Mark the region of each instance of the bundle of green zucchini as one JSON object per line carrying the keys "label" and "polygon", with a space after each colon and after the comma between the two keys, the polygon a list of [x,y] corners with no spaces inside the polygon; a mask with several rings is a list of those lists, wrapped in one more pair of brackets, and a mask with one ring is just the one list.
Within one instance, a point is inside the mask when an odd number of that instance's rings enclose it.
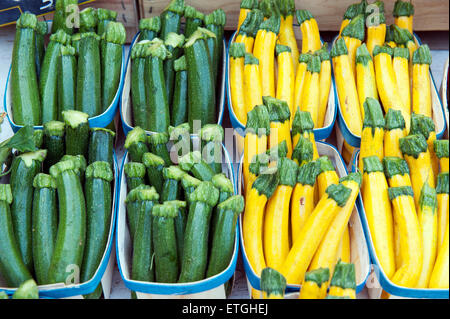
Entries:
{"label": "bundle of green zucchini", "polygon": [[[79,12],[68,6],[77,6],[77,0],[58,0],[56,6],[55,19],[48,39],[48,26],[46,21],[39,21],[35,15],[30,13],[23,13],[17,21],[15,38],[12,56],[11,77],[11,92],[12,116],[15,124],[36,126],[44,124],[52,120],[62,120],[62,110],[78,110],[86,113],[91,117],[102,114],[111,104],[116,94],[120,81],[122,62],[122,52],[126,37],[126,32],[122,23],[116,21],[117,12],[103,9],[86,8],[79,13],[79,18],[64,12]],[[75,28],[73,23],[79,20],[79,28]]]}
{"label": "bundle of green zucchini", "polygon": [[[10,170],[8,184],[0,184],[0,273],[9,287],[17,287],[26,280],[34,278],[39,285],[58,283],[73,284],[83,283],[91,279],[99,266],[106,248],[111,225],[114,175],[113,148],[115,132],[102,128],[89,128],[88,114],[74,110],[69,110],[62,113],[64,122],[52,121],[45,123],[41,134],[33,135],[35,150],[26,153],[15,151]],[[97,289],[87,298],[100,298],[102,291],[100,283]]]}
{"label": "bundle of green zucchini", "polygon": [[[188,122],[176,127],[170,127],[170,134],[160,132],[148,137],[142,128],[137,127],[128,134],[125,144],[128,154],[129,162],[125,164],[124,169],[127,185],[126,210],[127,222],[133,246],[131,269],[131,280],[165,283],[182,283],[198,281],[218,274],[228,267],[234,250],[236,222],[239,214],[244,210],[243,196],[234,196],[233,184],[222,172],[220,161],[210,160],[217,156],[217,147],[221,145],[220,130],[224,130],[218,125],[206,125],[201,130],[201,151],[189,151],[191,142]],[[176,150],[168,154],[168,141],[173,142]]]}
{"label": "bundle of green zucchini", "polygon": [[[183,0],[172,0],[165,11],[161,15],[140,20],[139,27],[140,31],[139,42],[134,45],[131,50],[131,85],[133,120],[134,125],[153,132],[166,132],[170,125],[176,126],[187,121],[195,134],[203,125],[216,123],[217,119],[216,110],[216,92],[220,62],[223,56],[223,38],[226,15],[222,9],[218,9],[206,15],[185,4]],[[184,30],[180,29],[183,16],[185,19]],[[195,126],[195,121],[201,121],[199,125]]]}

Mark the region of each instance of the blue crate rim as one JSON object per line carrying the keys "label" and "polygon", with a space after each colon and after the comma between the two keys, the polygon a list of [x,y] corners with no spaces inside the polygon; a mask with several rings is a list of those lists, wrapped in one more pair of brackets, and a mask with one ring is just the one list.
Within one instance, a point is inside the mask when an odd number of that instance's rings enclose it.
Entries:
{"label": "blue crate rim", "polygon": [[[338,124],[343,136],[345,141],[353,147],[358,148],[360,147],[361,137],[353,134],[348,127],[342,115],[341,108],[339,100],[339,95],[338,97],[336,86],[334,86],[335,92],[336,101],[338,112]],[[438,92],[434,78],[430,68],[429,73],[433,87],[435,92],[438,97],[439,102],[441,111],[444,118],[443,122],[444,124],[441,132],[436,132],[436,136],[439,140],[443,136],[446,130],[447,125],[445,117],[445,113],[441,97]],[[420,38],[415,32],[414,36],[420,46],[422,43]],[[333,44],[338,37],[337,35],[333,40]]]}
{"label": "blue crate rim", "polygon": [[[101,262],[92,278],[88,281],[77,285],[73,285],[51,289],[39,289],[39,296],[45,299],[60,298],[73,297],[73,296],[89,294],[93,292],[101,281],[109,262],[115,235],[116,223],[117,201],[117,190],[119,186],[119,171],[116,153],[113,153],[114,163],[114,177],[115,175],[114,190],[115,200],[113,204],[112,215],[110,230],[111,233]],[[18,288],[3,290],[8,294],[13,294]],[[37,287],[46,287],[45,285]]]}
{"label": "blue crate rim", "polygon": [[[242,259],[243,260],[244,268],[247,278],[253,288],[260,290],[260,277],[256,275],[251,266],[246,255],[244,247],[243,236],[241,236],[240,239]],[[326,145],[334,149],[339,156],[340,161],[344,168],[347,175],[348,175],[348,171],[344,161],[341,155],[338,151],[334,145],[324,142],[320,141],[316,141],[316,143]],[[356,289],[356,293],[361,292],[364,288],[366,284],[368,278],[370,274],[370,266],[365,276],[361,283],[357,285]],[[301,285],[286,285],[286,293],[299,292]],[[239,162],[238,175],[241,170],[242,160]],[[357,211],[360,217],[360,212],[358,207],[355,203],[355,207]],[[239,219],[240,223],[242,220],[240,215]],[[367,239],[364,240],[367,242]],[[365,238],[365,231],[364,236]],[[361,222],[362,225],[362,219]]]}
{"label": "blue crate rim", "polygon": [[[358,210],[364,231],[367,244],[371,257],[372,263],[376,265],[379,271],[374,271],[380,284],[383,289],[390,294],[396,296],[414,298],[447,299],[449,295],[449,289],[435,289],[413,288],[407,288],[394,284],[386,275],[380,264],[373,244],[367,219],[365,213],[363,201],[360,193],[357,199]],[[352,172],[359,171],[357,161],[359,157],[359,149],[355,154],[352,164]]]}
{"label": "blue crate rim", "polygon": [[[199,293],[213,289],[223,284],[227,281],[234,275],[237,263],[239,252],[239,238],[240,236],[238,223],[236,226],[236,235],[234,252],[230,263],[226,269],[217,275],[198,281],[190,283],[175,283],[171,284],[163,283],[152,283],[127,279],[125,277],[123,273],[122,266],[119,256],[119,240],[116,233],[116,256],[119,272],[126,287],[130,290],[149,294],[168,295],[182,295]],[[231,172],[230,180],[232,181],[235,195],[237,191],[234,174],[233,164],[230,160],[228,151],[222,143],[223,149],[228,168]],[[123,171],[127,156],[127,152],[126,152],[122,161],[119,185],[122,183]],[[120,196],[119,196],[117,208],[119,210],[120,201]],[[118,228],[118,222],[115,227]],[[120,186],[119,188],[119,195],[120,193]]]}
{"label": "blue crate rim", "polygon": [[[235,114],[234,110],[232,106],[231,93],[229,78],[229,63],[230,58],[229,53],[229,49],[237,32],[237,30],[229,40],[229,44],[226,51],[226,80],[225,85],[227,101],[227,105],[231,122],[233,127],[237,130],[240,135],[244,134],[245,130],[245,126],[238,120]],[[336,106],[336,102],[333,111],[332,120],[330,124],[326,127],[315,129],[313,131],[315,135],[317,140],[323,140],[329,137],[335,124],[337,113]],[[335,82],[333,68],[331,63],[331,86],[333,87],[333,91],[335,95],[335,101],[336,101],[336,87]]]}
{"label": "blue crate rim", "polygon": [[[122,97],[122,93],[120,98],[119,105],[119,110],[122,126],[123,131],[126,136],[134,127],[127,124],[124,118],[122,110],[122,101],[123,95]],[[126,65],[124,73],[124,78],[126,74],[131,60],[131,51],[133,47],[139,39],[140,31],[138,31],[134,36],[130,45],[126,61]],[[225,108],[226,95],[224,92],[223,100],[218,104],[222,104],[223,106],[219,108],[218,120],[216,124],[222,125]],[[226,88],[227,75],[226,77],[227,61],[225,61],[225,72],[223,75],[225,78],[224,84]],[[227,55],[228,50],[225,39],[224,40],[224,49]],[[146,131],[149,136],[157,132]],[[190,134],[192,138],[198,134]],[[131,93],[131,88],[130,91]]]}
{"label": "blue crate rim", "polygon": [[[125,51],[125,44],[122,47],[122,55],[121,72],[119,84],[114,98],[110,105],[102,114],[89,118],[88,120],[91,127],[105,127],[110,124],[116,114],[118,105],[121,98],[122,93],[124,84],[125,72],[126,68]],[[24,126],[15,124],[10,115],[8,111],[7,100],[8,89],[12,64],[11,64],[9,69],[5,87],[3,103],[4,111],[11,127],[14,132],[18,132],[17,131]],[[43,125],[33,126],[36,131],[37,129],[41,130],[43,129]]]}

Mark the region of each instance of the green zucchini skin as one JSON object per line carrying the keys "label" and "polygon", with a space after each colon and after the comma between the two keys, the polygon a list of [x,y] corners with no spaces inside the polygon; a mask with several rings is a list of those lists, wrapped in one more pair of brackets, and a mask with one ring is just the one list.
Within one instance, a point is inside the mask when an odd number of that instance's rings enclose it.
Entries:
{"label": "green zucchini skin", "polygon": [[177,180],[173,179],[165,179],[164,182],[162,189],[161,198],[162,202],[175,200],[180,199],[181,192],[179,183]]}
{"label": "green zucchini skin", "polygon": [[57,84],[58,106],[58,120],[62,120],[62,111],[71,110],[75,110],[76,93],[77,71],[77,58],[73,55],[60,55],[58,59]]}
{"label": "green zucchini skin", "polygon": [[[48,172],[49,168],[53,165],[57,163],[65,154],[65,134],[64,123],[60,122],[52,121],[45,123],[43,131],[44,132],[43,139],[43,146],[47,151],[47,156],[44,162],[44,171]],[[57,125],[57,128],[53,127]]]}
{"label": "green zucchini skin", "polygon": [[17,26],[12,55],[11,76],[11,86],[12,108],[14,122],[19,125],[31,125],[33,126],[40,125],[42,121],[39,91],[39,85],[36,72],[35,61],[36,47],[35,49],[36,33],[33,28],[22,28]]}
{"label": "green zucchini skin", "polygon": [[106,42],[102,49],[102,114],[110,106],[116,95],[119,86],[122,64],[122,45],[117,44],[109,42]]}
{"label": "green zucchini skin", "polygon": [[139,186],[134,189],[129,191],[126,200],[125,200],[127,216],[127,220],[130,236],[133,242],[137,224],[139,214],[141,207],[145,202],[140,198],[136,197],[132,192],[137,192],[141,189],[147,189],[151,187],[143,184]]}
{"label": "green zucchini skin", "polygon": [[81,270],[86,236],[86,203],[81,183],[79,178],[74,170],[66,170],[56,176],[57,191],[59,206],[59,221],[55,247],[49,270],[49,283],[67,282],[74,273]]}
{"label": "green zucchini skin", "polygon": [[199,39],[189,46],[185,46],[185,53],[187,65],[188,81],[188,121],[193,133],[197,133],[193,125],[194,120],[201,121],[201,126],[207,124],[211,124],[216,122],[215,88],[214,88],[212,67],[208,51],[205,40]]}
{"label": "green zucchini skin", "polygon": [[33,260],[32,237],[32,214],[33,192],[33,179],[41,170],[41,162],[33,160],[29,167],[20,157],[16,157],[12,163],[10,181],[12,193],[14,199],[11,205],[11,211],[13,228],[22,258],[30,273],[33,273]]}
{"label": "green zucchini skin", "polygon": [[185,34],[186,38],[190,37],[197,29],[197,28],[202,26],[203,24],[203,20],[195,18],[187,18],[186,21],[185,30]]}
{"label": "green zucchini skin", "polygon": [[205,202],[195,201],[190,204],[187,222],[185,232],[182,260],[182,265],[178,283],[192,282],[204,279],[207,263],[208,245],[209,227],[211,216],[211,208]]}
{"label": "green zucchini skin", "polygon": [[149,152],[149,148],[147,144],[147,137],[145,131],[140,127],[136,127],[131,131],[129,132],[126,138],[124,146],[127,150],[129,154],[130,160],[132,162],[142,162],[143,155]]}
{"label": "green zucchini skin", "polygon": [[166,166],[168,166],[172,164],[170,157],[167,147],[165,143],[163,144],[150,145],[150,151],[156,155],[160,156],[164,161]]}
{"label": "green zucchini skin", "polygon": [[177,246],[177,250],[178,262],[180,269],[181,267],[181,259],[183,255],[184,240],[184,236],[186,227],[187,219],[186,209],[184,208],[180,208],[179,207],[177,216],[174,219],[174,225],[176,238]]}
{"label": "green zucchini skin", "polygon": [[145,75],[146,87],[146,98],[149,108],[149,117],[150,131],[157,132],[167,132],[170,122],[169,108],[165,83],[163,67],[163,62],[160,58],[151,56],[146,59]]}
{"label": "green zucchini skin", "polygon": [[[206,42],[211,62],[212,69],[213,75],[213,81],[215,87],[216,85],[217,73],[219,57],[219,50],[218,39],[216,38],[210,37],[206,39]],[[211,31],[214,31],[210,29],[212,28],[207,28]],[[210,27],[212,26],[211,24]]]}
{"label": "green zucchini skin", "polygon": [[20,284],[25,281],[32,278],[32,275],[22,260],[21,254],[14,233],[10,208],[10,204],[4,200],[0,200],[0,272],[5,280],[8,287],[19,287]]}
{"label": "green zucchini skin", "polygon": [[[92,278],[101,262],[107,243],[111,225],[112,195],[112,188],[110,180],[93,176],[86,176],[85,186],[86,210],[87,221],[86,224],[86,241],[83,260],[82,264],[80,282],[86,282]],[[107,164],[112,178],[112,171],[108,162],[94,162],[92,165],[96,163],[102,163]]]}
{"label": "green zucchini skin", "polygon": [[152,261],[153,250],[152,239],[152,217],[151,212],[154,205],[154,201],[144,201],[140,208],[136,228],[136,230],[133,242],[132,271],[131,278],[134,280],[152,282],[154,281],[154,269]]}
{"label": "green zucchini skin", "polygon": [[[39,78],[40,74],[41,66],[45,53],[45,34],[40,33],[37,29],[36,34],[36,42],[35,40],[36,46],[35,60],[36,66],[36,70],[37,78]],[[38,29],[39,27],[39,23],[41,22],[38,22]],[[46,21],[45,24],[46,26]],[[44,31],[46,30],[41,30]]]}
{"label": "green zucchini skin", "polygon": [[52,120],[56,120],[58,117],[58,91],[57,87],[58,83],[58,60],[61,54],[61,46],[62,44],[56,41],[50,41],[46,50],[42,64],[39,80],[39,89],[41,101],[42,115],[42,122],[45,123]]}
{"label": "green zucchini skin", "polygon": [[108,129],[96,128],[92,128],[90,132],[89,144],[88,149],[88,164],[91,164],[97,161],[104,161],[109,163],[111,168],[113,168],[113,154],[115,134],[114,132]]}
{"label": "green zucchini skin", "polygon": [[[88,158],[89,138],[89,123],[87,118],[81,122],[74,126],[70,125],[70,115],[65,120],[65,141],[66,155],[82,155],[86,158]],[[75,111],[65,111],[68,112],[77,112]]]}
{"label": "green zucchini skin", "polygon": [[163,65],[163,69],[165,81],[166,92],[167,98],[169,105],[171,105],[173,100],[174,87],[176,74],[175,75],[174,66],[174,61],[179,58],[182,54],[183,53],[183,49],[178,47],[174,48],[170,47],[172,46],[167,46],[167,47],[169,51],[172,55],[172,57],[165,60]]}
{"label": "green zucchini skin", "polygon": [[128,150],[130,158],[131,161],[136,162],[141,162],[143,154],[149,152],[149,148],[148,148],[147,144],[146,144],[142,142],[137,142],[139,143],[132,144]]}
{"label": "green zucchini skin", "polygon": [[144,58],[138,57],[132,60],[131,92],[132,94],[133,117],[134,125],[142,128],[145,130],[150,130],[150,118],[148,115],[150,111],[149,110],[146,98],[146,88],[145,81],[141,81],[145,76],[145,71],[146,59]]}
{"label": "green zucchini skin", "polygon": [[155,188],[158,193],[158,194],[162,194],[164,177],[163,179],[163,171],[164,165],[157,165],[159,166],[151,167],[147,167],[147,175],[151,185]]}
{"label": "green zucchini skin", "polygon": [[[217,151],[221,154],[222,150],[221,142],[217,142],[212,141],[205,143],[202,149],[202,152],[207,154],[208,160],[207,162],[211,169],[215,174],[218,174],[222,172],[222,165],[221,161],[217,162],[215,159],[216,155],[216,151]],[[221,155],[220,156],[221,159]]]}
{"label": "green zucchini skin", "polygon": [[33,257],[35,276],[38,284],[44,285],[49,283],[48,274],[55,243],[57,231],[57,211],[56,188],[34,188],[32,219],[32,239]]}
{"label": "green zucchini skin", "polygon": [[188,115],[187,97],[188,92],[187,71],[183,70],[183,71],[176,72],[175,76],[175,80],[173,96],[172,103],[172,118],[171,120],[172,126],[177,126],[183,123],[186,123],[188,119]]}
{"label": "green zucchini skin", "polygon": [[175,12],[168,10],[161,14],[161,29],[159,37],[162,39],[166,39],[167,35],[172,32],[179,34],[180,33],[181,25],[181,15]]}
{"label": "green zucchini skin", "polygon": [[90,33],[85,33],[86,36],[82,36],[79,46],[77,78],[76,102],[77,110],[87,113],[91,117],[95,116],[100,114],[102,109],[101,104],[101,70],[100,55],[99,40],[93,35],[86,35]]}

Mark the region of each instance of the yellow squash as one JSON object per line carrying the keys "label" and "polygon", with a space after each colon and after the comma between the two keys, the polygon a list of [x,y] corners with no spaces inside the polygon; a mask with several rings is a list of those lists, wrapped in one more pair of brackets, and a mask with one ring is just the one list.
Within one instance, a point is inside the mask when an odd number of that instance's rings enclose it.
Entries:
{"label": "yellow squash", "polygon": [[356,77],[357,89],[361,111],[362,118],[364,119],[364,103],[368,97],[378,100],[378,95],[374,67],[372,58],[369,52],[365,43],[364,43],[356,50]]}
{"label": "yellow squash", "polygon": [[339,183],[339,177],[330,159],[326,156],[323,156],[318,159],[319,173],[317,179],[318,193],[318,197],[321,199],[326,192],[326,190],[330,185]]}
{"label": "yellow squash", "polygon": [[411,1],[407,1],[397,0],[395,3],[393,11],[394,21],[395,25],[400,26],[398,27],[403,28],[408,29],[408,31],[413,34],[413,25],[414,7]]}
{"label": "yellow squash", "polygon": [[355,266],[353,263],[349,263],[338,261],[338,263],[336,264],[334,273],[330,282],[330,286],[327,298],[334,297],[353,299],[356,299],[356,283]]}
{"label": "yellow squash", "polygon": [[[301,100],[304,82],[307,70],[307,66],[309,61],[312,57],[312,55],[308,53],[304,53],[306,54],[301,54],[299,57],[299,62],[298,67],[296,73],[294,89],[294,101],[295,109],[299,108],[301,105]],[[293,125],[292,123],[294,119],[295,114],[291,112],[291,126]]]}
{"label": "yellow squash", "polygon": [[[291,115],[295,110],[294,99],[295,79],[294,66],[293,68],[291,50],[289,46],[282,45],[276,44],[276,50],[278,66],[278,73],[276,94],[276,98],[285,101],[289,107],[290,113]],[[290,118],[288,118],[288,124],[290,127]]]}
{"label": "yellow squash", "polygon": [[365,101],[363,105],[364,106],[365,114],[361,139],[359,159],[359,171],[363,173],[363,159],[372,156],[377,156],[381,162],[384,157],[384,130],[385,122],[382,110],[378,100],[369,97]]}
{"label": "yellow squash", "polygon": [[429,288],[438,289],[449,289],[449,224],[447,223],[444,237],[442,245],[439,250],[433,270],[430,279]]}
{"label": "yellow squash", "polygon": [[431,83],[429,71],[431,63],[431,53],[429,47],[425,44],[419,47],[413,54],[412,63],[413,63],[412,82],[412,109],[414,113],[424,115],[428,117],[432,117]]}
{"label": "yellow squash", "polygon": [[356,136],[361,136],[362,128],[362,119],[355,79],[349,59],[346,45],[344,40],[340,37],[333,46],[331,52],[331,56],[333,61],[335,78],[340,107],[340,111],[348,128]]}
{"label": "yellow squash", "polygon": [[334,184],[329,186],[312,213],[307,220],[300,235],[293,244],[291,249],[281,268],[281,272],[285,277],[289,284],[299,284],[303,282],[306,271],[322,239],[331,223],[342,207],[344,207],[351,193],[350,189],[341,184]]}
{"label": "yellow squash", "polygon": [[438,244],[438,251],[439,251],[444,242],[445,230],[449,223],[449,172],[447,172],[438,174],[436,190],[437,194],[438,212],[437,211],[438,217],[438,232],[437,236]]}
{"label": "yellow squash", "polygon": [[294,147],[297,146],[301,136],[310,141],[312,145],[313,149],[313,155],[312,159],[314,160],[320,157],[319,156],[315,139],[314,130],[313,132],[314,124],[312,120],[310,112],[301,111],[299,107],[297,107],[294,119],[292,123],[292,143]]}
{"label": "yellow squash", "polygon": [[356,79],[356,52],[359,46],[361,45],[365,38],[365,25],[364,14],[360,14],[353,18],[350,22],[342,31],[341,35],[345,42],[348,51],[348,55],[351,69],[351,71]]}
{"label": "yellow squash", "polygon": [[407,48],[397,47],[393,49],[393,68],[396,79],[397,86],[400,94],[400,97],[406,110],[411,108],[410,78],[409,73],[409,52]]}
{"label": "yellow squash", "polygon": [[440,171],[442,173],[449,172],[449,140],[435,140],[433,146],[434,152],[439,161]]}
{"label": "yellow squash", "polygon": [[291,137],[290,130],[290,124],[289,120],[290,116],[290,112],[288,104],[284,101],[268,96],[263,96],[263,102],[266,106],[268,110],[270,122],[270,131],[268,144],[270,148],[272,148],[285,140],[287,149],[287,157],[291,158],[293,150]]}
{"label": "yellow squash", "polygon": [[267,266],[279,271],[281,266],[289,252],[289,226],[290,202],[293,189],[296,183],[296,179],[298,166],[295,162],[286,157],[280,159],[278,166],[278,170],[280,178],[278,186],[267,204],[264,219],[263,240],[264,238],[264,253]]}
{"label": "yellow squash", "polygon": [[423,261],[423,257],[422,236],[413,198],[413,191],[411,187],[399,187],[389,188],[389,197],[392,202],[394,217],[398,225],[400,240],[402,266],[398,267],[391,279],[394,284],[404,287],[412,288],[416,286],[422,269]]}
{"label": "yellow squash", "polygon": [[295,75],[298,65],[299,51],[295,35],[293,26],[293,22],[295,10],[295,0],[279,0],[279,4],[281,15],[281,22],[280,31],[279,35],[278,40],[281,45],[285,45],[291,48],[292,60]]}
{"label": "yellow squash", "polygon": [[320,50],[315,53],[320,57],[321,65],[319,79],[319,93],[320,97],[319,100],[318,115],[317,128],[321,128],[324,127],[328,104],[330,91],[331,87],[331,64],[330,55],[328,49],[328,45],[329,44],[325,43]]}
{"label": "yellow squash", "polygon": [[343,19],[341,23],[339,34],[339,38],[340,37],[343,30],[350,22],[353,18],[360,14],[364,14],[366,10],[367,4],[367,0],[363,0],[359,3],[355,3],[348,6],[344,14]]}
{"label": "yellow squash", "polygon": [[321,48],[321,41],[318,27],[317,22],[312,15],[308,10],[297,10],[296,15],[297,21],[300,26],[300,28],[302,35],[302,53],[312,52],[313,53]]}
{"label": "yellow squash", "polygon": [[[367,38],[366,40],[368,51],[371,55],[375,46],[378,45],[380,46],[384,44],[386,40],[386,25],[385,16],[384,12],[380,10],[381,8],[377,5],[379,12],[374,12],[368,15],[366,19],[367,33]],[[375,2],[377,3],[384,4],[380,1]]]}
{"label": "yellow squash", "polygon": [[283,275],[274,269],[269,267],[262,270],[261,277],[261,289],[263,293],[263,299],[284,299],[284,297],[286,286],[286,280]]}
{"label": "yellow squash", "polygon": [[330,278],[330,272],[328,268],[319,268],[307,272],[305,275],[305,278],[300,290],[299,299],[323,299],[322,295],[325,295],[328,287],[328,282]]}
{"label": "yellow squash", "polygon": [[237,119],[244,125],[246,125],[247,119],[247,113],[245,99],[246,95],[244,89],[244,65],[245,49],[245,45],[241,43],[232,43],[229,50],[230,54],[230,75],[229,75],[231,99],[233,110],[236,115]]}
{"label": "yellow squash", "polygon": [[310,113],[315,127],[316,129],[318,126],[319,109],[320,95],[319,91],[320,85],[319,87],[320,82],[319,81],[321,64],[319,56],[314,55],[308,63],[307,69],[302,90],[300,109],[303,111]]}
{"label": "yellow squash", "polygon": [[377,156],[363,158],[364,170],[362,187],[361,191],[364,205],[365,214],[367,219],[372,240],[376,255],[381,267],[388,278],[392,277],[396,271],[394,241],[394,231],[392,211],[388,191],[388,185],[383,170],[383,166]]}
{"label": "yellow squash", "polygon": [[240,10],[239,14],[238,23],[236,30],[239,30],[244,22],[249,12],[253,9],[257,8],[258,6],[258,1],[256,0],[242,0],[240,6]]}
{"label": "yellow squash", "polygon": [[244,62],[244,85],[245,95],[246,113],[250,112],[255,106],[262,104],[262,93],[260,77],[259,68],[259,60],[249,53],[246,52]]}
{"label": "yellow squash", "polygon": [[385,117],[384,144],[384,157],[396,157],[403,158],[403,155],[400,149],[399,140],[406,136],[406,128],[404,119],[400,110],[389,109]]}
{"label": "yellow squash", "polygon": [[423,261],[422,270],[420,274],[419,279],[416,285],[417,288],[428,288],[429,282],[436,258],[437,254],[437,234],[438,226],[437,203],[437,197],[436,190],[425,184],[421,192],[419,204],[418,217],[421,233],[423,253]]}
{"label": "yellow squash", "polygon": [[254,9],[249,12],[246,17],[238,32],[234,42],[238,43],[242,43],[245,45],[245,49],[247,53],[252,53],[253,51],[254,40],[255,36],[260,24],[263,20],[263,15],[260,10]]}

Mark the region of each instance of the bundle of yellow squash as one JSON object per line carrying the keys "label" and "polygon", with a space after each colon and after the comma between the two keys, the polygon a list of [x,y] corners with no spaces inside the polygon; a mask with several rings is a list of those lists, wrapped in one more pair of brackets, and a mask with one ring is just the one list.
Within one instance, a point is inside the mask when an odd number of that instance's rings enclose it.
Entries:
{"label": "bundle of yellow squash", "polygon": [[386,276],[396,285],[411,288],[449,289],[449,156],[449,140],[436,140],[435,126],[431,117],[415,113],[411,114],[409,135],[406,131],[406,122],[400,110],[389,109],[384,118],[381,105],[376,99],[368,97],[363,104],[365,113],[359,158],[358,169],[363,175],[361,194],[373,244],[379,264]]}
{"label": "bundle of yellow squash", "polygon": [[[268,96],[280,99],[287,102],[291,114],[290,121],[291,127],[298,106],[303,111],[310,111],[314,124],[314,128],[320,128],[324,126],[331,84],[331,61],[328,49],[327,43],[322,45],[317,22],[308,10],[295,10],[295,0],[242,0],[237,31],[234,41],[230,46],[229,55],[229,75],[231,99],[234,112],[238,120],[245,126],[247,122],[247,115],[256,105],[260,105],[262,97]],[[294,15],[299,25],[302,36],[302,46],[300,52],[294,32]]]}
{"label": "bundle of yellow squash", "polygon": [[[270,96],[263,96],[261,105],[256,105],[247,115],[247,121],[243,159],[243,180],[246,205],[243,217],[243,238],[246,255],[254,272],[260,277],[264,268],[269,267],[281,273],[289,284],[303,284],[306,271],[327,268],[332,275],[337,261],[350,262],[350,239],[348,225],[359,191],[362,177],[360,173],[354,173],[340,179],[330,159],[326,156],[319,157],[313,131],[314,125],[310,113],[298,108],[293,120],[292,133],[289,128],[290,110],[287,102]],[[260,298],[260,293],[253,289],[253,298]],[[326,289],[320,295],[321,299],[326,297]]]}
{"label": "bundle of yellow squash", "polygon": [[[368,97],[372,98],[381,102],[385,114],[391,109],[400,110],[405,121],[407,135],[410,130],[410,119],[412,113],[433,117],[430,74],[431,54],[427,44],[419,46],[412,35],[414,7],[410,1],[396,0],[393,11],[394,23],[387,27],[383,1],[378,1],[368,4],[366,0],[349,6],[342,21],[340,33],[332,48],[331,53],[341,113],[350,132],[357,137],[361,137],[365,116],[364,103]],[[355,149],[344,141],[343,158],[348,162]]]}

